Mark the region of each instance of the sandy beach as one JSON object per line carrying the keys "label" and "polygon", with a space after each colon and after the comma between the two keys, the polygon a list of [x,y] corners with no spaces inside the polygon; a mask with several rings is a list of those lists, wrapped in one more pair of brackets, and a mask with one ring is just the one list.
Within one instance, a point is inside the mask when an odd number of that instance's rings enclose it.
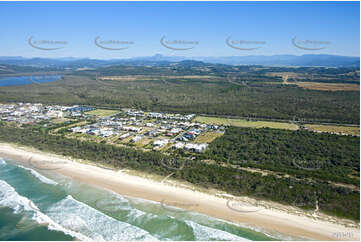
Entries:
{"label": "sandy beach", "polygon": [[93,185],[111,190],[122,195],[140,198],[160,202],[164,204],[189,210],[205,214],[217,218],[240,224],[249,227],[256,228],[269,234],[281,234],[299,238],[317,240],[346,240],[359,241],[360,237],[359,224],[351,221],[335,218],[316,212],[312,214],[304,212],[298,209],[270,202],[263,202],[256,207],[253,199],[242,197],[234,197],[223,193],[219,191],[223,195],[218,195],[187,189],[181,186],[177,186],[175,182],[162,182],[141,177],[129,174],[125,171],[115,171],[90,165],[57,155],[43,152],[27,147],[22,147],[10,144],[0,143],[0,157],[17,160],[24,163],[25,166],[36,168],[40,173],[43,168],[43,174],[46,174],[46,170],[53,172]]}

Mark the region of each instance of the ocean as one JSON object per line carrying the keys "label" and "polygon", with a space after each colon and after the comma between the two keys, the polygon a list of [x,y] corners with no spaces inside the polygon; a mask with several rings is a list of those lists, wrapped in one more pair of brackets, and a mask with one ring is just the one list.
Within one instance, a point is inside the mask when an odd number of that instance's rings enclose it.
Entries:
{"label": "ocean", "polygon": [[58,75],[42,75],[40,76],[23,76],[5,77],[1,77],[0,80],[0,86],[9,86],[26,85],[35,83],[36,84],[50,82],[56,81],[62,78],[62,76]]}
{"label": "ocean", "polygon": [[85,184],[57,174],[52,171],[37,170],[22,165],[17,161],[0,158],[0,240],[59,240],[63,241],[70,240],[180,240],[184,241],[203,240],[268,240],[281,239],[262,232],[236,224],[197,213],[166,206],[160,203],[141,199],[122,196],[112,192]]}

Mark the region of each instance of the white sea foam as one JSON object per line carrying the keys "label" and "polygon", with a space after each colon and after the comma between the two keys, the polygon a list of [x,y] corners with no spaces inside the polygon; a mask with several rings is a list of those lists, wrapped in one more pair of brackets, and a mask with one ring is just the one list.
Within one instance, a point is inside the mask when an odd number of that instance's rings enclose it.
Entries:
{"label": "white sea foam", "polygon": [[[247,224],[243,224],[232,222],[225,220],[217,218],[211,217],[208,218],[222,223],[223,223],[231,225],[238,227],[240,227],[255,231],[259,233],[261,233],[275,240],[287,241],[291,240],[302,240],[305,238],[294,237],[283,234],[278,233],[280,232],[272,231],[268,231],[264,229],[258,227],[246,225]],[[207,217],[209,216],[205,215],[203,215]]]}
{"label": "white sea foam", "polygon": [[55,230],[64,232],[64,233],[76,238],[80,240],[90,240],[89,238],[81,234],[67,229],[55,222],[45,214],[41,212],[38,208],[32,201],[25,197],[21,196],[17,193],[13,187],[6,182],[0,179],[0,206],[9,207],[13,209],[16,214],[22,211],[28,211],[33,214],[32,219],[41,224],[48,224],[48,228],[51,230]]}
{"label": "white sea foam", "polygon": [[147,215],[147,213],[137,209],[133,209],[129,212],[131,213],[127,216],[130,216],[134,218],[143,217],[141,216]]}
{"label": "white sea foam", "polygon": [[5,160],[4,159],[0,157],[0,165],[6,165],[7,164]]}
{"label": "white sea foam", "polygon": [[71,229],[79,233],[83,234],[92,239],[97,240],[158,240],[146,231],[124,222],[119,221],[102,213],[95,209],[73,198],[72,196],[68,195],[67,197],[50,207],[47,212],[48,215],[63,226],[63,227]]}
{"label": "white sea foam", "polygon": [[[185,223],[192,228],[194,235],[197,240],[237,240],[248,241],[248,239],[238,236],[228,232],[213,228],[201,225],[195,222],[188,220],[184,220]],[[160,206],[169,207],[170,211],[174,210],[175,211],[187,211],[173,206],[166,206],[162,203],[150,200],[139,198],[135,198],[131,197],[133,198],[128,198],[134,203],[148,203],[155,204]],[[131,212],[128,217],[137,217],[147,215],[149,215],[140,210],[132,208]],[[194,212],[187,213],[192,217],[199,217],[200,215],[210,220],[219,220],[205,215]],[[124,197],[121,196],[111,191],[119,200],[124,201]],[[167,217],[174,219],[178,219],[168,214]],[[228,223],[228,221],[221,221],[225,223]],[[239,224],[234,224],[239,227]]]}
{"label": "white sea foam", "polygon": [[[97,205],[104,206],[105,208],[109,207],[111,212],[112,208],[115,211],[126,209],[130,209],[129,218],[141,218],[144,222],[144,219],[152,219],[157,215],[146,213],[140,210],[131,207],[128,202],[131,201],[131,203],[139,204],[144,203],[155,204],[161,206],[166,206],[160,202],[145,199],[126,196],[126,197],[120,195],[112,191],[104,189],[108,192],[112,194],[112,196],[98,202]],[[296,239],[285,235],[277,234],[271,234],[261,229],[243,224],[239,224],[221,219],[207,216],[207,215],[198,213],[189,210],[183,218],[191,219],[197,217],[198,219],[201,215],[204,219],[212,221],[216,221],[227,224],[246,229],[249,229],[263,234],[274,239],[289,240],[294,240]],[[214,236],[209,239],[216,238],[218,240],[240,240],[247,241],[247,239],[242,237],[237,236],[228,232],[224,231],[201,225],[197,222],[192,222],[194,226],[188,225],[195,231],[199,232],[194,236],[201,238],[206,238],[206,235],[215,234],[220,236]],[[187,211],[173,206],[166,205],[170,208],[170,211],[174,210],[175,211]],[[175,217],[168,214],[166,216],[172,219],[181,219],[177,216]],[[172,228],[168,228],[168,231],[172,230]],[[177,226],[175,223],[171,226]],[[184,215],[184,213],[180,213],[180,215]]]}
{"label": "white sea foam", "polygon": [[211,240],[216,240],[221,241],[219,240],[236,241],[248,241],[247,239],[238,236],[225,231],[220,230],[204,226],[191,221],[186,220],[185,223],[192,228],[193,232],[194,235],[196,240],[208,241]]}
{"label": "white sea foam", "polygon": [[42,175],[36,171],[30,168],[25,167],[21,165],[18,165],[18,167],[19,167],[26,170],[30,171],[32,175],[33,175],[37,178],[44,183],[50,184],[53,185],[57,185],[58,183]]}

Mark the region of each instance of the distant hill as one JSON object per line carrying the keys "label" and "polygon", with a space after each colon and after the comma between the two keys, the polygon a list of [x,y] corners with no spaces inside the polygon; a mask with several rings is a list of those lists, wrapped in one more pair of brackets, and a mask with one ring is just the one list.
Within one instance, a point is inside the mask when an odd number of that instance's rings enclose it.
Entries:
{"label": "distant hill", "polygon": [[331,55],[319,55],[311,54],[298,56],[294,55],[252,56],[238,56],[216,57],[195,57],[167,56],[157,54],[156,55],[147,57],[138,57],[126,59],[118,59],[106,60],[82,58],[74,58],[70,57],[66,58],[41,58],[7,57],[0,57],[0,64],[20,65],[42,67],[68,67],[72,68],[85,67],[95,67],[115,65],[153,66],[161,66],[170,65],[173,63],[179,63],[184,62],[185,65],[191,65],[202,66],[202,62],[215,64],[238,65],[253,65],[276,66],[312,66],[335,67],[360,67],[360,57],[355,57]]}
{"label": "distant hill", "polygon": [[159,54],[151,57],[145,57],[141,60],[153,60],[164,61],[168,61],[175,62],[173,61],[192,60],[203,61],[203,62],[219,64],[236,65],[253,65],[276,66],[314,66],[337,67],[360,67],[360,57],[354,57],[331,55],[317,55],[311,54],[298,56],[294,55],[289,55],[257,56],[253,55],[247,56],[238,56],[216,57],[196,57],[190,58],[185,57],[163,56]]}
{"label": "distant hill", "polygon": [[202,60],[211,63],[219,63],[233,65],[269,65],[273,66],[277,65],[294,66],[316,66],[339,67],[360,67],[360,58],[358,57],[339,56],[333,55],[313,55],[309,54],[307,55],[298,56],[292,55],[284,55],[262,56],[245,56],[223,57],[211,57],[205,58]]}

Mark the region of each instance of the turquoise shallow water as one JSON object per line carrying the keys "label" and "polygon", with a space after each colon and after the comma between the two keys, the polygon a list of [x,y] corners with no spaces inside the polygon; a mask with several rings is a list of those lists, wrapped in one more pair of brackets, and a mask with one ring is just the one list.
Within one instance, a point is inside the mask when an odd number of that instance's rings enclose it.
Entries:
{"label": "turquoise shallow water", "polygon": [[160,203],[122,196],[109,191],[87,185],[43,170],[39,171],[21,165],[16,162],[0,158],[0,240],[87,240],[91,239],[102,240],[185,240],[189,241],[198,240],[272,240],[272,238],[263,233],[237,225],[203,215],[163,206]]}

